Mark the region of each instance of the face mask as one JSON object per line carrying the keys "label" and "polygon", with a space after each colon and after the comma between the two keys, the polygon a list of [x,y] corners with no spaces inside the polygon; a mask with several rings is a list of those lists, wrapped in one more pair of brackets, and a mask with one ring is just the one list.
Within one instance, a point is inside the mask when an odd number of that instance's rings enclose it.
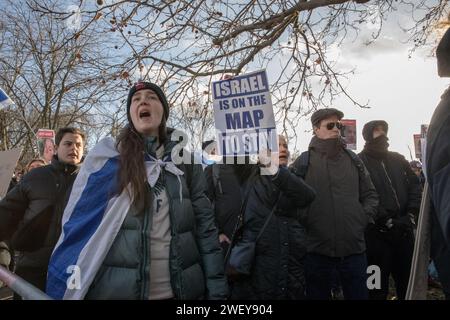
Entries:
{"label": "face mask", "polygon": [[221,161],[222,160],[222,156],[218,155],[206,155],[208,156],[204,156],[204,163],[208,165],[214,164]]}

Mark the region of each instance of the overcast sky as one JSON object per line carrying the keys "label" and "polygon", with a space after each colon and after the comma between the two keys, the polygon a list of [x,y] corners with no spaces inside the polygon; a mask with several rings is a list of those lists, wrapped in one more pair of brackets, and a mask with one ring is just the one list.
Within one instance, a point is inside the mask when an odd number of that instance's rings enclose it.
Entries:
{"label": "overcast sky", "polygon": [[[385,23],[381,36],[372,46],[364,46],[363,42],[377,25],[370,24],[366,25],[357,41],[337,48],[333,54],[342,68],[356,67],[356,74],[350,78],[348,89],[352,96],[362,103],[369,101],[370,109],[360,109],[354,106],[345,98],[339,98],[334,106],[345,113],[345,118],[357,120],[358,142],[358,152],[363,148],[362,127],[366,122],[377,119],[382,119],[388,122],[389,126],[390,150],[400,152],[410,161],[408,146],[410,146],[414,157],[413,134],[420,133],[420,125],[429,123],[433,112],[440,99],[441,95],[450,83],[449,79],[438,77],[435,57],[431,56],[431,47],[414,53],[409,60],[408,55],[412,45],[403,43],[407,36],[398,26],[408,21],[409,15],[398,13]],[[303,122],[297,146],[302,151],[306,149],[311,138],[311,132],[303,132],[311,129],[309,119]]]}

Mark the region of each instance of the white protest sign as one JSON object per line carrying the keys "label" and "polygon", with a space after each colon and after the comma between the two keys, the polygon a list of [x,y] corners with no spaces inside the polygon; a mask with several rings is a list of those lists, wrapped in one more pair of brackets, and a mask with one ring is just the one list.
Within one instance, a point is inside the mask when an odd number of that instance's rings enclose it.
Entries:
{"label": "white protest sign", "polygon": [[0,199],[6,195],[12,176],[21,152],[21,149],[12,149],[5,151],[0,151]]}
{"label": "white protest sign", "polygon": [[273,153],[278,153],[278,148],[276,128],[268,81],[266,71],[263,70],[234,77],[230,79],[222,80],[212,83],[214,116],[217,135],[218,154],[225,156],[241,156],[258,154],[259,150],[267,149]]}

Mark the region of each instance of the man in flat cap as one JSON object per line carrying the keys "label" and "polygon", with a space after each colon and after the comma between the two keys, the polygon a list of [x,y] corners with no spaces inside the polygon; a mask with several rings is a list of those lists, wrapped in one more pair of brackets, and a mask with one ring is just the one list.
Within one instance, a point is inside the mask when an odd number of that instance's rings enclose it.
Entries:
{"label": "man in flat cap", "polygon": [[336,109],[329,108],[316,111],[311,118],[314,134],[309,146],[309,150],[301,154],[293,165],[298,175],[304,177],[306,183],[316,190],[316,198],[308,208],[300,212],[300,218],[306,229],[307,237],[307,255],[305,260],[306,278],[306,294],[308,299],[321,300],[330,299],[333,282],[338,279],[342,287],[345,299],[368,299],[368,289],[366,284],[367,274],[367,264],[364,231],[368,223],[372,222],[378,206],[378,197],[369,175],[363,163],[356,154],[346,148],[340,134],[342,125],[340,121],[343,117],[343,113]]}

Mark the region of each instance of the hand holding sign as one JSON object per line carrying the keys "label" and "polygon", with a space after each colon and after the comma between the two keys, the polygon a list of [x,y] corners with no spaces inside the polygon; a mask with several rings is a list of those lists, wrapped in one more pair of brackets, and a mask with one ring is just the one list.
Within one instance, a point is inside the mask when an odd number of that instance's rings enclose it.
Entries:
{"label": "hand holding sign", "polygon": [[261,170],[265,172],[264,174],[267,175],[274,175],[278,172],[279,166],[279,153],[277,152],[272,152],[269,150],[265,148],[261,149],[260,150],[258,156],[259,160],[259,164],[262,166]]}
{"label": "hand holding sign", "polygon": [[212,87],[215,124],[217,133],[218,149],[219,154],[225,156],[240,156],[257,155],[260,149],[265,148],[273,152],[278,152],[276,128],[273,110],[271,100],[266,71],[260,71],[243,75],[235,76],[225,75],[222,80],[213,82]]}

